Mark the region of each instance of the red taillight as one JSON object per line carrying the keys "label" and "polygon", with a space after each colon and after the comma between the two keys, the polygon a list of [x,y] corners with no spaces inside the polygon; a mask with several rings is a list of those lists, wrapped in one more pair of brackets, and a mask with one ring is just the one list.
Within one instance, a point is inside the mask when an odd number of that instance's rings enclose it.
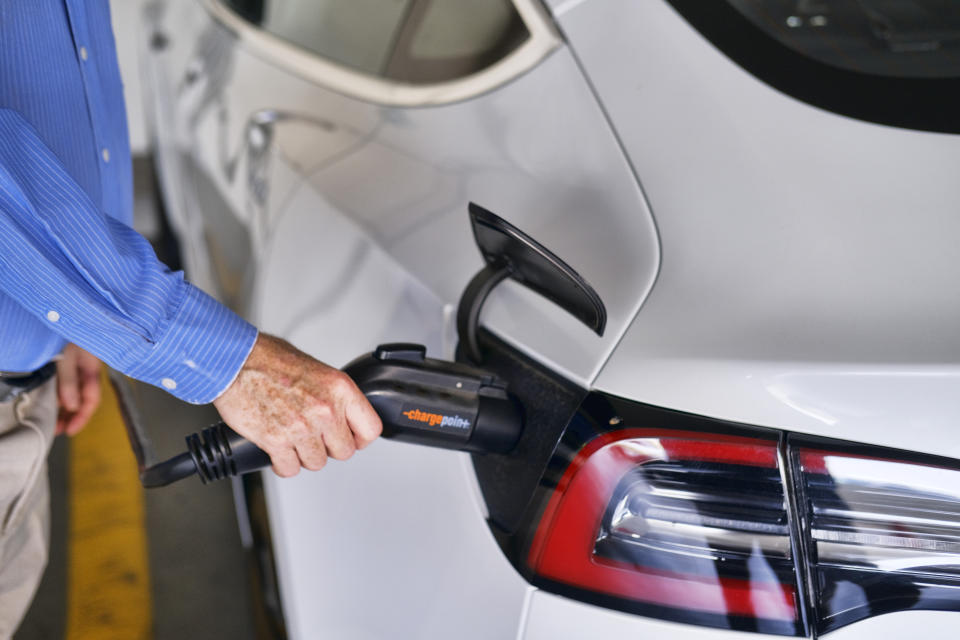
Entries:
{"label": "red taillight", "polygon": [[[593,394],[567,429],[541,481],[548,490],[531,513],[521,569],[540,587],[569,596],[647,616],[719,627],[787,635],[822,634],[873,615],[913,609],[960,610],[960,463],[941,458],[826,439],[817,439],[711,420]],[[677,425],[676,429],[642,427],[651,424]]]}
{"label": "red taillight", "polygon": [[776,441],[745,437],[658,430],[626,429],[600,435],[581,449],[563,475],[548,502],[528,552],[528,566],[541,578],[650,606],[672,608],[675,618],[702,621],[715,618],[718,625],[794,634],[799,627],[796,583]]}

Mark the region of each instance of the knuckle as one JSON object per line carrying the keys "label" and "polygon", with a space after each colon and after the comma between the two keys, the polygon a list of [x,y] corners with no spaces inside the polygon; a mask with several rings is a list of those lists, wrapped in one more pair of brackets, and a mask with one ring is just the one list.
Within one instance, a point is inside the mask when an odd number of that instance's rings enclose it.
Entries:
{"label": "knuckle", "polygon": [[369,435],[358,433],[356,437],[358,448],[364,448],[373,442],[374,438],[370,437]]}
{"label": "knuckle", "polygon": [[313,458],[303,461],[303,467],[311,471],[320,471],[326,464],[326,458],[316,457],[318,458]]}
{"label": "knuckle", "polygon": [[269,453],[272,457],[279,454],[284,448],[286,444],[286,438],[281,434],[274,432],[269,432],[262,435],[260,445],[263,449]]}
{"label": "knuckle", "polygon": [[273,467],[275,474],[281,477],[286,478],[295,476],[299,471],[298,467],[289,466],[285,464],[278,465],[274,463]]}
{"label": "knuckle", "polygon": [[339,443],[336,446],[328,447],[328,452],[331,457],[337,460],[347,460],[355,453],[355,446],[351,443]]}
{"label": "knuckle", "polygon": [[321,439],[311,439],[297,446],[297,450],[302,466],[311,471],[318,471],[324,467],[327,461],[328,456]]}
{"label": "knuckle", "polygon": [[315,403],[311,410],[312,416],[315,420],[322,422],[328,422],[334,418],[334,409],[330,402],[320,400]]}
{"label": "knuckle", "polygon": [[293,447],[290,441],[289,434],[282,431],[268,431],[267,433],[261,434],[259,439],[256,443],[274,459],[283,462],[289,461]]}
{"label": "knuckle", "polygon": [[363,425],[358,431],[357,435],[361,445],[365,447],[377,439],[382,433],[383,427],[379,419]]}
{"label": "knuckle", "polygon": [[282,436],[284,440],[288,445],[292,445],[309,440],[312,435],[312,429],[309,423],[309,420],[305,418],[304,420],[298,420],[289,422],[283,431]]}
{"label": "knuckle", "polygon": [[330,389],[338,395],[344,395],[352,391],[353,383],[351,379],[345,373],[337,371],[331,378],[330,383]]}

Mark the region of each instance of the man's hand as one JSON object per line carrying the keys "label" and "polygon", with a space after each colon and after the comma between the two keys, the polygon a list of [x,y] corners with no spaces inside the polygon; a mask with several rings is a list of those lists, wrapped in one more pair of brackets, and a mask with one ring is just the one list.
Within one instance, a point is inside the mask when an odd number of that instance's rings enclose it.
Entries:
{"label": "man's hand", "polygon": [[382,429],[381,421],[362,393],[347,375],[316,360],[280,339],[261,333],[251,353],[234,382],[214,403],[225,422],[238,433],[253,442],[270,455],[275,473],[283,477],[296,476],[301,466],[311,470],[318,470],[324,466],[328,457],[344,461],[358,449],[363,448],[379,436]]}
{"label": "man's hand", "polygon": [[61,357],[57,362],[57,382],[59,409],[56,431],[57,435],[65,433],[69,436],[76,435],[85,427],[89,419],[99,405],[101,397],[100,378],[100,361],[94,356],[74,344],[67,344]]}

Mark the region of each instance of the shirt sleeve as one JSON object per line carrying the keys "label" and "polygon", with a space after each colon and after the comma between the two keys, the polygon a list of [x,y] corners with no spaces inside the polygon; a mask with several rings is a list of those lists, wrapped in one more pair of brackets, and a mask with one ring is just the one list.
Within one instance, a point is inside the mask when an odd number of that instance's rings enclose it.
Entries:
{"label": "shirt sleeve", "polygon": [[230,385],[252,348],[258,330],[225,307],[183,279],[183,272],[172,272],[157,259],[149,243],[133,229],[103,213],[70,176],[28,123],[14,111],[0,108],[0,289],[59,335],[89,351],[120,372],[165,389],[181,399],[194,404],[210,403]]}

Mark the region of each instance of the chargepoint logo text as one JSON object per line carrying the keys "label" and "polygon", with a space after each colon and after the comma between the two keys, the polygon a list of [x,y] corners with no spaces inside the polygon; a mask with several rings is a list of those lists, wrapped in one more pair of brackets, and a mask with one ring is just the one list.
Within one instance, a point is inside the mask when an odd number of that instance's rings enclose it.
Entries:
{"label": "chargepoint logo text", "polygon": [[470,421],[457,415],[451,416],[428,412],[417,409],[411,409],[401,413],[411,421],[425,423],[431,426],[450,427],[464,429],[469,429],[470,425]]}

